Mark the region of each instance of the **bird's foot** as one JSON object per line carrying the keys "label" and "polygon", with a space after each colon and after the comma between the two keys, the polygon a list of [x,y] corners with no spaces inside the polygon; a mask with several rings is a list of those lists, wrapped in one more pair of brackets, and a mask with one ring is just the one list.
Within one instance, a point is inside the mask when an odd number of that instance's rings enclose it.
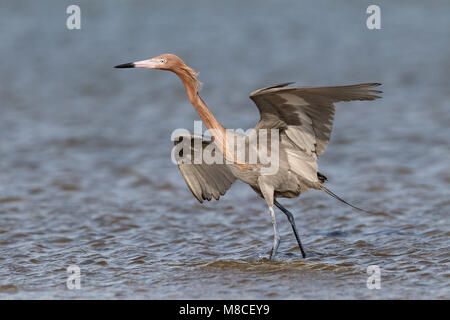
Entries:
{"label": "bird's foot", "polygon": [[276,233],[274,236],[274,241],[269,260],[273,260],[273,259],[277,252],[280,242],[281,239],[279,235]]}

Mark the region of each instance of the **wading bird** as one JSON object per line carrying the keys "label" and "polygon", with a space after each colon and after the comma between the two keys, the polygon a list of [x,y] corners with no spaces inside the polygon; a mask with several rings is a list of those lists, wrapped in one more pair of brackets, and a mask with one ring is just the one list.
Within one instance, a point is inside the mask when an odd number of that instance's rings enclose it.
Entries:
{"label": "wading bird", "polygon": [[[223,163],[177,164],[189,188],[198,201],[209,200],[213,197],[217,200],[228,190],[234,181],[238,179],[250,185],[257,194],[264,198],[269,208],[274,231],[274,238],[270,258],[271,260],[276,254],[280,241],[273,205],[277,206],[287,217],[291,225],[303,258],[306,256],[295,223],[294,216],[278,202],[277,198],[293,198],[311,189],[321,190],[356,209],[364,211],[346,202],[337,196],[323,185],[327,179],[318,170],[317,158],[324,152],[329,142],[333,123],[336,102],[358,100],[373,100],[381,97],[374,95],[382,91],[370,89],[381,84],[369,83],[343,86],[321,87],[289,87],[290,83],[285,83],[257,90],[251,93],[250,97],[259,109],[260,119],[254,131],[277,129],[279,133],[277,138],[278,146],[278,170],[272,174],[262,174],[262,164],[239,163],[227,147],[227,130],[218,122],[199,95],[199,84],[196,72],[185,64],[180,58],[172,54],[164,54],[151,59],[118,65],[114,68],[135,68],[158,69],[172,71],[180,78],[184,85],[189,99],[205,125],[211,133],[212,141],[206,141],[200,136],[191,135],[192,145],[199,145],[203,149],[214,143],[227,161]],[[202,140],[199,144],[194,143],[196,139]],[[258,143],[258,153],[262,147]]]}

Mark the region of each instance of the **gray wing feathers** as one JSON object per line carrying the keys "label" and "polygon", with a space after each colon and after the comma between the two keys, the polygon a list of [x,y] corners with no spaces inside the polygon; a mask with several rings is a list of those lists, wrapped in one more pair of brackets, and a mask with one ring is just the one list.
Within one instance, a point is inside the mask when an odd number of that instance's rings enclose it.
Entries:
{"label": "gray wing feathers", "polygon": [[333,124],[335,108],[333,102],[359,100],[373,100],[380,97],[375,94],[382,92],[381,91],[370,89],[381,84],[375,83],[369,83],[345,86],[323,87],[287,87],[288,83],[283,84],[257,90],[251,93],[250,97],[255,103],[260,111],[261,119],[255,129],[266,128],[279,128],[284,130],[289,138],[299,149],[310,155],[319,156],[324,152],[328,144],[331,134]]}
{"label": "gray wing feathers", "polygon": [[[220,196],[224,195],[236,179],[235,177],[227,166],[224,159],[223,164],[207,164],[203,162],[200,164],[178,162],[178,166],[187,185],[197,200],[201,203],[205,200],[210,200],[214,198],[219,201]],[[202,137],[193,136],[183,136],[183,138],[191,139],[191,154],[193,154],[195,145],[194,140],[196,139],[202,139],[202,149],[214,142],[203,141]],[[181,140],[175,141],[175,145],[181,142]]]}

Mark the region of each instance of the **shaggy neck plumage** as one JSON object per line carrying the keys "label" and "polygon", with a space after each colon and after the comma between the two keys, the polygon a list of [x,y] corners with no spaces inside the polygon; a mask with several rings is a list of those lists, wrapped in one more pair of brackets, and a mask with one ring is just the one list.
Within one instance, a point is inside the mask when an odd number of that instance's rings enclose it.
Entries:
{"label": "shaggy neck plumage", "polygon": [[180,78],[185,86],[187,93],[188,97],[190,101],[201,118],[203,122],[208,129],[216,144],[224,155],[226,154],[225,146],[226,146],[225,140],[226,134],[226,130],[217,120],[201,98],[198,94],[199,87],[199,83],[196,77],[197,74],[190,68],[185,65],[184,67],[178,68],[174,71]]}

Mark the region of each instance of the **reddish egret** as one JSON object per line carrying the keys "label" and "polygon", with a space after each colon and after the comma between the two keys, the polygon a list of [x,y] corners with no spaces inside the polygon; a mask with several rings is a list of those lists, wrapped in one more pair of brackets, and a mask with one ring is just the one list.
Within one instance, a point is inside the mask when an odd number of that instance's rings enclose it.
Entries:
{"label": "reddish egret", "polygon": [[262,174],[263,165],[238,162],[227,148],[226,136],[228,138],[226,130],[216,119],[198,94],[199,84],[196,73],[174,54],[164,54],[151,59],[118,65],[116,68],[139,68],[169,70],[178,75],[185,87],[189,99],[205,125],[211,133],[212,141],[206,141],[200,136],[188,136],[193,141],[200,139],[200,148],[205,149],[212,143],[228,162],[222,163],[179,164],[179,168],[189,188],[198,201],[217,199],[227,191],[235,180],[238,179],[250,185],[257,194],[264,198],[269,208],[274,230],[274,239],[270,259],[276,255],[280,240],[273,205],[277,206],[287,217],[291,225],[303,258],[305,255],[292,213],[278,202],[277,198],[293,198],[311,189],[321,190],[356,209],[364,211],[344,201],[324,186],[326,177],[318,171],[317,158],[326,150],[331,134],[336,102],[358,100],[373,100],[381,97],[374,95],[382,91],[370,89],[381,84],[369,83],[343,86],[321,87],[289,87],[290,83],[285,83],[257,90],[250,94],[260,113],[260,120],[255,127],[255,131],[278,129],[277,141],[279,146],[278,153],[278,168],[274,174]]}

